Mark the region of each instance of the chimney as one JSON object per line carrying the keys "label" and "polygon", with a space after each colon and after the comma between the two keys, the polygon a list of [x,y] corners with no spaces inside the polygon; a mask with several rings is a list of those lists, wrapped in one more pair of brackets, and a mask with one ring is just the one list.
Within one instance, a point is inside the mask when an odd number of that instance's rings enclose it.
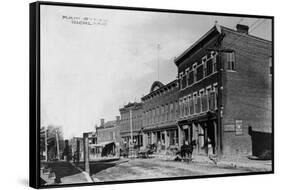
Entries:
{"label": "chimney", "polygon": [[116,116],[116,122],[119,122],[120,120],[120,116]]}
{"label": "chimney", "polygon": [[249,26],[240,24],[237,24],[236,27],[237,32],[248,34],[249,28]]}
{"label": "chimney", "polygon": [[104,126],[105,119],[104,121],[104,119],[100,119],[100,123],[101,127]]}

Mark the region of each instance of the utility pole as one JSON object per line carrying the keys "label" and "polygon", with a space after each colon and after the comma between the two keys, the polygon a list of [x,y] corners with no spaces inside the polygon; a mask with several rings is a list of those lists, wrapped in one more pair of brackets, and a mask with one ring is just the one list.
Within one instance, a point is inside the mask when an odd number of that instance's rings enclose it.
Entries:
{"label": "utility pole", "polygon": [[59,144],[58,131],[56,129],[56,135],[57,149],[57,156],[58,160],[60,160],[59,155]]}
{"label": "utility pole", "polygon": [[133,149],[133,128],[132,124],[133,126],[132,119],[132,109],[131,107],[129,111],[130,117],[129,115],[130,119],[130,128],[131,140],[129,142],[129,150],[131,146],[131,151],[128,151],[132,153]]}
{"label": "utility pole", "polygon": [[48,161],[48,155],[47,142],[47,126],[45,129],[45,151],[46,155],[45,160]]}
{"label": "utility pole", "polygon": [[84,158],[85,172],[88,172],[86,173],[90,174],[89,159],[89,140],[88,133],[84,133],[83,135],[84,151]]}
{"label": "utility pole", "polygon": [[159,56],[160,44],[157,44],[157,79],[159,82]]}

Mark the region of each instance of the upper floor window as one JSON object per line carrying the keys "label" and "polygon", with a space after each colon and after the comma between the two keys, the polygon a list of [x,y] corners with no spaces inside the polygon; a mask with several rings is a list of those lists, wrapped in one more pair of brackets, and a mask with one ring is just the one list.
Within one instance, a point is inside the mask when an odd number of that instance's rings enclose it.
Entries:
{"label": "upper floor window", "polygon": [[196,67],[197,69],[197,63],[194,63],[192,67],[194,74],[193,78],[194,76],[194,82],[197,81],[197,72]]}
{"label": "upper floor window", "polygon": [[186,78],[187,77],[186,73],[184,73],[181,79],[181,86],[183,90],[187,85],[187,81]]}
{"label": "upper floor window", "polygon": [[235,71],[236,69],[235,57],[235,53],[233,52],[228,52],[227,54],[226,52],[226,56],[227,68],[228,70],[232,70]]}
{"label": "upper floor window", "polygon": [[170,116],[169,120],[172,120],[174,115],[174,110],[173,112],[174,106],[174,104],[172,103],[170,103]]}
{"label": "upper floor window", "polygon": [[213,65],[213,71],[216,72],[217,70],[217,52],[213,51],[212,50],[211,54]]}
{"label": "upper floor window", "polygon": [[182,86],[182,84],[183,73],[182,71],[179,75],[179,79],[180,89],[184,88]]}
{"label": "upper floor window", "polygon": [[192,85],[194,81],[194,72],[192,69],[189,73],[188,80],[188,85]]}
{"label": "upper floor window", "polygon": [[202,80],[204,76],[203,65],[204,64],[200,64],[197,68],[196,70],[197,70],[196,74],[197,72],[197,81],[201,80],[201,78]]}
{"label": "upper floor window", "polygon": [[206,65],[206,76],[210,75],[211,73],[212,75],[213,69],[213,63],[212,59],[208,59],[210,60],[207,60]]}

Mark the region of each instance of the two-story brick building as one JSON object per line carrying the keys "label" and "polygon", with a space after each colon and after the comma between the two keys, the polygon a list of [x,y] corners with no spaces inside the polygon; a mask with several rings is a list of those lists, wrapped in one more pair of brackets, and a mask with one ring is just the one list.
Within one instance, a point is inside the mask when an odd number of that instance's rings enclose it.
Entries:
{"label": "two-story brick building", "polygon": [[248,127],[250,126],[257,131],[271,132],[272,126],[272,81],[272,71],[271,67],[272,45],[271,41],[266,40],[253,36],[248,33],[250,27],[243,25],[237,25],[237,30],[233,30],[222,26],[215,25],[204,35],[196,42],[175,59],[175,63],[178,68],[178,74],[180,86],[179,93],[179,107],[180,107],[178,124],[180,128],[179,138],[181,143],[185,140],[191,141],[196,140],[196,153],[203,154],[213,153],[218,155],[241,154],[250,154],[252,150],[251,147],[251,138],[248,132]]}
{"label": "two-story brick building", "polygon": [[143,105],[143,140],[145,146],[152,144],[156,144],[159,151],[164,151],[174,146],[178,146],[178,128],[177,124],[178,114],[178,82],[179,81],[175,80],[165,85],[158,81],[155,81],[152,85],[149,94],[148,94],[141,98]]}
{"label": "two-story brick building", "polygon": [[93,148],[93,152],[95,155],[102,156],[110,155],[119,156],[119,151],[121,143],[120,130],[120,116],[116,116],[116,120],[109,121],[105,122],[104,119],[101,119],[101,123],[99,127],[96,128],[97,144],[94,144],[90,147]]}
{"label": "two-story brick building", "polygon": [[142,127],[143,129],[142,122],[142,113],[143,107],[142,103],[136,102],[132,102],[134,103],[129,103],[123,107],[119,109],[121,117],[120,124],[120,135],[122,139],[123,146],[127,147],[131,143],[139,147],[143,145],[142,136]]}

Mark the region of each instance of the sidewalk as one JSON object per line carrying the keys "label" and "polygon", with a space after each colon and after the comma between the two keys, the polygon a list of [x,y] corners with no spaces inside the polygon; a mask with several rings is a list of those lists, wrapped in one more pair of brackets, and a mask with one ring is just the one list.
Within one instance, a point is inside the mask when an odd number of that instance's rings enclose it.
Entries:
{"label": "sidewalk", "polygon": [[[250,171],[251,172],[255,172],[272,171],[272,161],[270,160],[250,160],[247,156],[243,155],[231,157],[224,157],[220,159],[215,161],[211,160],[208,156],[193,154],[192,157],[192,162],[194,163],[211,165],[216,166],[222,168],[237,168]],[[154,158],[164,160],[174,160],[176,156],[161,154],[155,154],[151,157]]]}
{"label": "sidewalk", "polygon": [[[49,173],[44,174],[42,171],[41,176],[41,178],[46,182],[42,184],[44,185],[55,184],[65,184],[80,183],[84,183],[89,182],[89,178],[88,180],[84,173],[84,172],[80,170],[69,162],[63,161],[58,161],[54,162],[46,162],[42,164],[46,165],[52,175],[48,174]],[[52,178],[51,180],[49,179]]]}
{"label": "sidewalk", "polygon": [[193,155],[193,162],[199,163],[203,163],[215,165],[219,167],[227,168],[238,168],[248,170],[252,172],[272,171],[272,161],[270,160],[250,160],[247,156],[243,155],[242,155],[238,157],[224,157],[220,159],[216,162],[212,160],[206,156],[198,155]]}

